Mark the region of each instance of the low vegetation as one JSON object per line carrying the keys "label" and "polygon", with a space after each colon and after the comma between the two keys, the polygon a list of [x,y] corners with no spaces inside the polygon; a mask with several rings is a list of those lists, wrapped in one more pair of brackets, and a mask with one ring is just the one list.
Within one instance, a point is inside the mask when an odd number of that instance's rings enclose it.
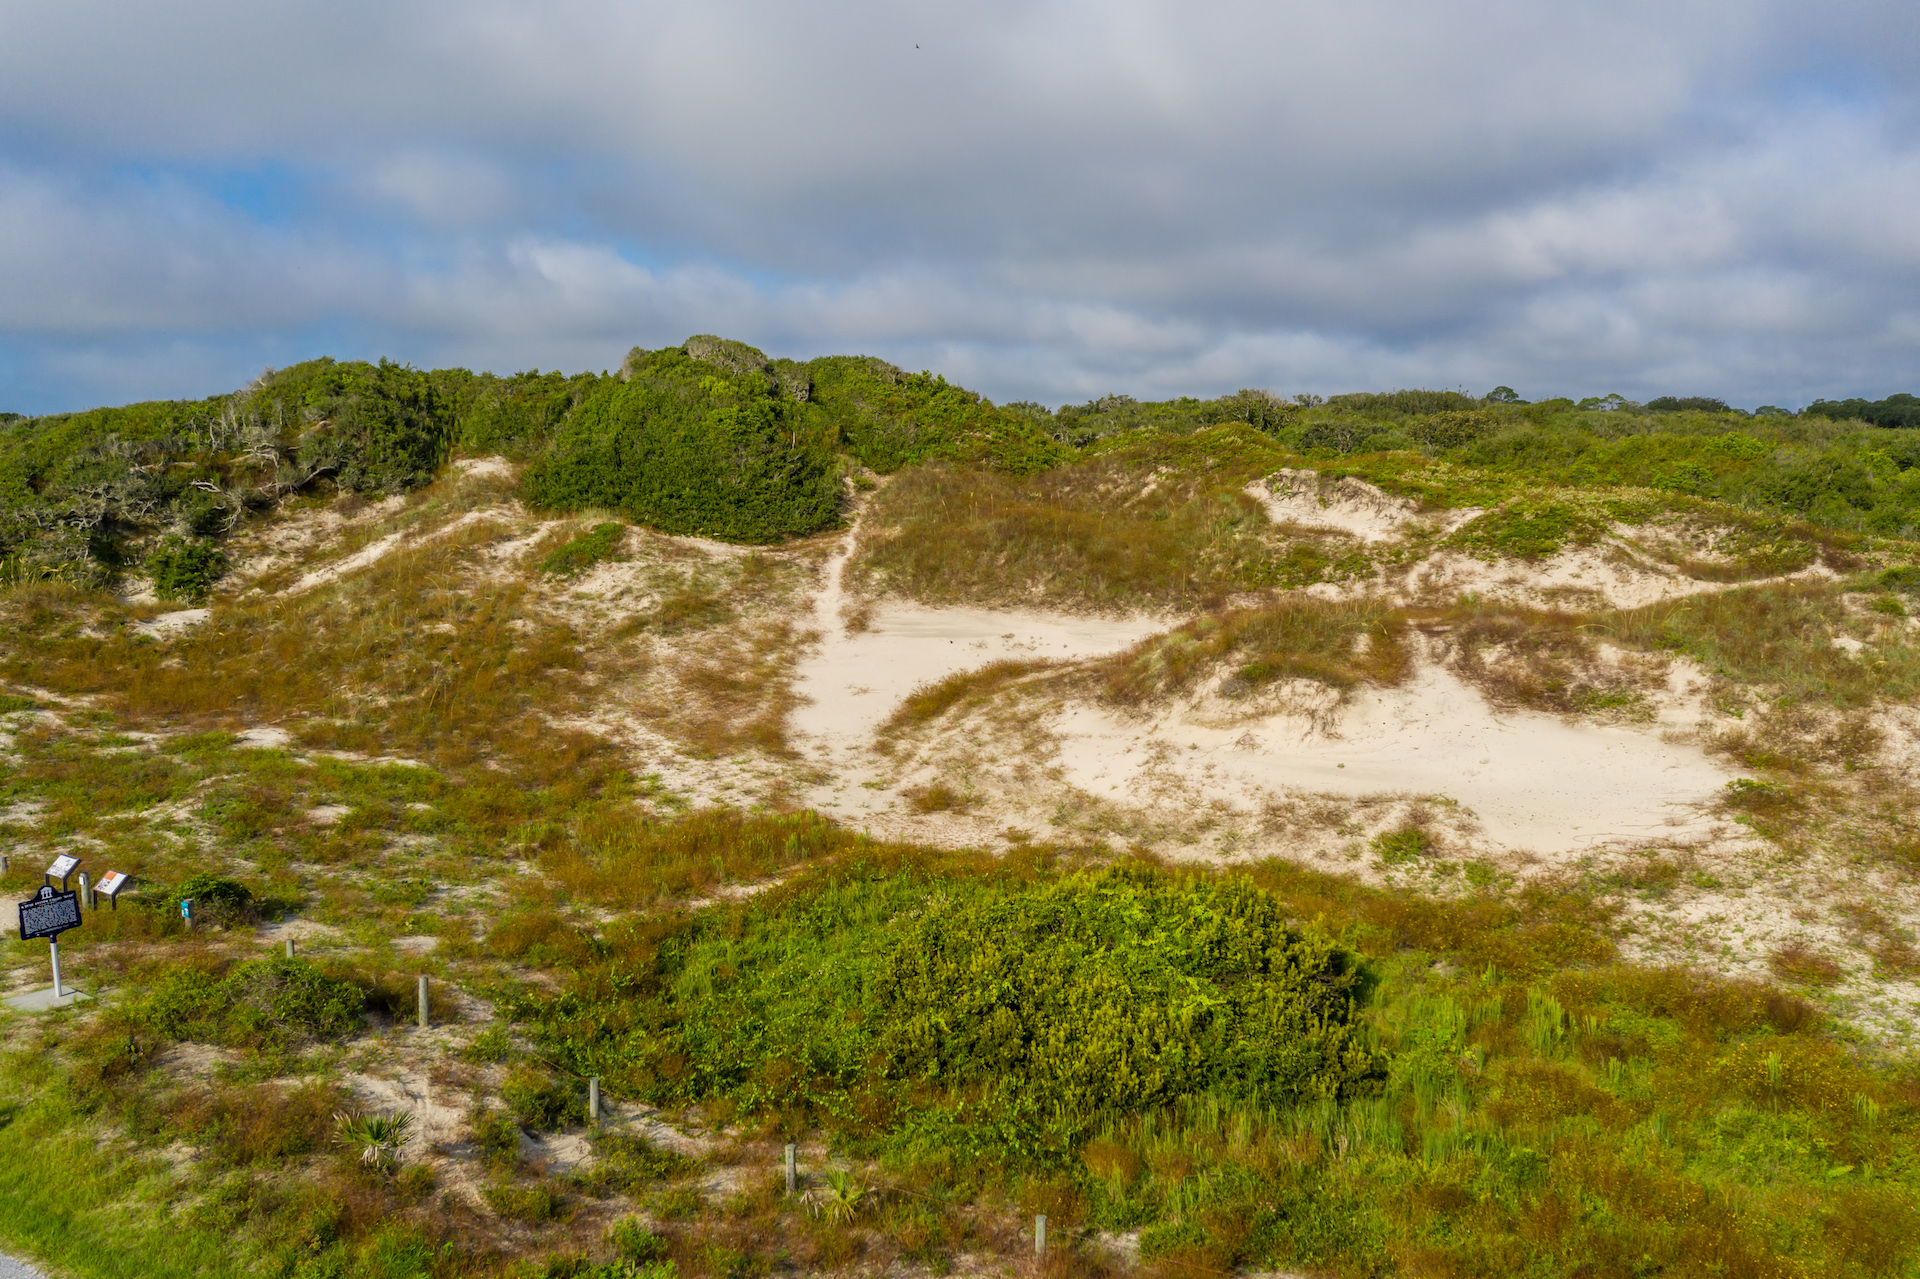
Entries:
{"label": "low vegetation", "polygon": [[[1704,397],[1540,403],[1451,392],[1004,405],[864,356],[790,361],[699,336],[600,374],[495,376],[315,360],[216,399],[0,421],[0,879],[23,898],[58,851],[137,879],[62,941],[68,976],[97,998],[48,1015],[0,1014],[0,1244],[80,1273],[738,1278],[822,1272],[917,1275],[1028,1264],[1033,1214],[1050,1219],[1048,1274],[1887,1276],[1920,1274],[1920,1076],[1896,1033],[1920,943],[1894,893],[1920,878],[1920,850],[1885,708],[1916,697],[1920,429],[1908,397],[1742,414]],[[1643,725],[1676,675],[1715,711],[1711,813],[1782,865],[1840,850],[1830,899],[1785,902],[1743,978],[1666,965],[1636,908],[1733,874],[1678,842],[1552,868],[1463,857],[1445,799],[1370,796],[1376,815],[1296,796],[1259,820],[1323,822],[1348,850],[1312,867],[1233,852],[1168,866],[1146,830],[1077,841],[1071,813],[973,852],[866,834],[809,809],[832,778],[787,730],[827,543],[859,503],[853,612],[884,597],[1166,615],[1162,632],[1121,654],[1072,664],[1010,649],[914,689],[879,725],[870,766],[895,818],[937,833],[995,822],[985,771],[1014,701],[1041,718],[1075,698],[1131,724],[1186,698],[1223,723],[1396,686],[1436,661],[1509,708]],[[1714,588],[1624,608],[1587,589],[1535,600],[1401,586],[1439,557],[1496,582],[1573,550],[1577,561]],[[1378,484],[1398,525],[1379,536],[1272,521],[1253,486],[1284,469]],[[43,945],[3,943],[16,985],[41,981]],[[917,751],[944,733],[968,752],[931,768]],[[730,551],[655,531],[754,544]]]}

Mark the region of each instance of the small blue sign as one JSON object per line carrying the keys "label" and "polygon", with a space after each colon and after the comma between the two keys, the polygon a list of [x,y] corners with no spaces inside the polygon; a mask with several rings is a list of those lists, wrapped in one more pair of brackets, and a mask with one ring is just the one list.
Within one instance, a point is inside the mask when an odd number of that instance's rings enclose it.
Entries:
{"label": "small blue sign", "polygon": [[192,899],[182,899],[179,904],[181,917],[186,923],[190,925],[192,921]]}

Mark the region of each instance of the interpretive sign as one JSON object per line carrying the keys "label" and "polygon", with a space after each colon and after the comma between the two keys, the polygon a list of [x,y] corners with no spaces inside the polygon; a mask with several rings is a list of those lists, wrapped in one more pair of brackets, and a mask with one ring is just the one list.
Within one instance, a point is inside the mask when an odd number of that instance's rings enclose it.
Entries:
{"label": "interpretive sign", "polygon": [[123,872],[112,870],[102,877],[96,887],[96,892],[107,897],[112,908],[117,910],[117,896],[131,881],[131,877]]}
{"label": "interpretive sign", "polygon": [[61,933],[80,926],[81,918],[77,892],[57,892],[49,886],[43,886],[35,897],[18,903],[20,935],[22,941],[45,937],[53,939]]}
{"label": "interpretive sign", "polygon": [[47,869],[44,875],[48,878],[60,880],[64,890],[67,879],[71,876],[79,864],[80,858],[74,855],[61,855]]}

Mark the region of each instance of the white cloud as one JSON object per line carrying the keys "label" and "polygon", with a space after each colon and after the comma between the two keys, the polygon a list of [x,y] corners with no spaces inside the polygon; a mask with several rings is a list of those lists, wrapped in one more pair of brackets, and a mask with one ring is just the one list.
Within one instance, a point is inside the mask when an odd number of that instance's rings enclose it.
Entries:
{"label": "white cloud", "polygon": [[[1299,390],[1496,380],[1539,390],[1708,393],[1746,402],[1895,388],[1912,370],[1912,304],[1920,278],[1920,118],[1901,52],[1920,52],[1910,6],[1855,0],[1813,11],[1778,0],[1546,4],[1506,0],[1358,0],[1351,4],[1055,0],[1033,3],[613,4],[606,0],[409,0],[256,6],[201,0],[166,6],[0,3],[0,352],[20,395],[89,397],[109,366],[251,371],[260,354],[330,342],[337,351],[502,367],[608,365],[629,345],[719,330],[798,354],[860,349],[943,370],[999,396],[1212,392],[1254,382]],[[273,201],[246,193],[262,170],[287,189]]]}

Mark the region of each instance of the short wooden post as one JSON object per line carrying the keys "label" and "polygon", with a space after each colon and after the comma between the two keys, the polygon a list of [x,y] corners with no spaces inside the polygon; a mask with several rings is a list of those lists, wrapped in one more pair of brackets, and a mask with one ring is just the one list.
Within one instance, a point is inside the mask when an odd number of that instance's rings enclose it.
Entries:
{"label": "short wooden post", "polygon": [[590,1077],[589,1082],[589,1091],[588,1104],[590,1123],[599,1124],[601,1117],[601,1105],[600,1082],[599,1077]]}
{"label": "short wooden post", "polygon": [[1047,1240],[1047,1216],[1039,1213],[1035,1218],[1034,1245],[1036,1258],[1044,1258]]}
{"label": "short wooden post", "polygon": [[428,976],[420,975],[417,980],[418,1006],[418,1026],[425,1029],[429,1024],[429,1009]]}
{"label": "short wooden post", "polygon": [[795,1193],[797,1181],[796,1147],[792,1142],[785,1145],[784,1162],[786,1193],[790,1196]]}
{"label": "short wooden post", "polygon": [[296,942],[294,938],[288,937],[284,942],[286,958],[291,959],[295,958],[296,954]]}
{"label": "short wooden post", "polygon": [[0,876],[10,872],[10,856],[4,853],[0,853]]}

